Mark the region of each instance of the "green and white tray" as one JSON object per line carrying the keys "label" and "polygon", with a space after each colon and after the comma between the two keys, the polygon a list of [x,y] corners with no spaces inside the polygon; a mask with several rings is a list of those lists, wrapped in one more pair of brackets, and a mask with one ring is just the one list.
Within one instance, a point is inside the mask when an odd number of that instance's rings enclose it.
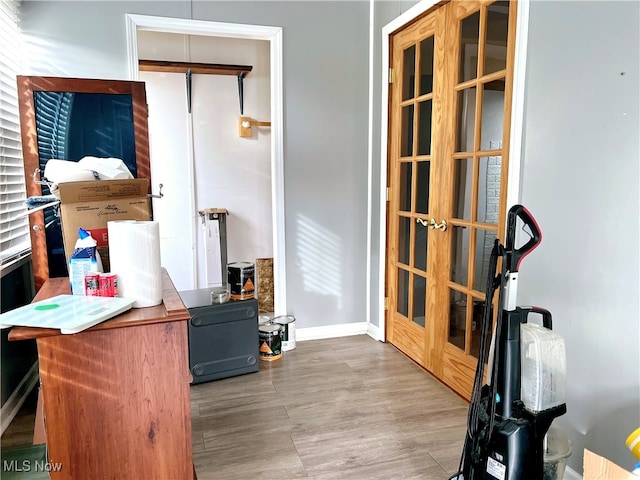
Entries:
{"label": "green and white tray", "polygon": [[0,315],[0,328],[7,328],[13,326],[18,326],[60,329],[62,334],[70,334],[77,333],[126,311],[131,309],[135,300],[127,298],[71,295],[59,295],[45,300],[32,303],[15,309]]}

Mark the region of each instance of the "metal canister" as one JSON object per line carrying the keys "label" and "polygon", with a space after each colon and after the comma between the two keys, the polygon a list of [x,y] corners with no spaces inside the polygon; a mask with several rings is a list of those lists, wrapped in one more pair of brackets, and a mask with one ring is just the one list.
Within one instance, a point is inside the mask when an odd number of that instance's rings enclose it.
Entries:
{"label": "metal canister", "polygon": [[258,325],[264,325],[268,324],[273,323],[274,313],[260,313],[258,316]]}
{"label": "metal canister", "polygon": [[229,292],[227,287],[214,287],[211,291],[211,304],[221,304],[226,303],[229,299]]}
{"label": "metal canister", "polygon": [[282,350],[286,352],[295,349],[296,345],[295,326],[295,317],[291,315],[284,315],[273,318],[273,323],[281,325],[283,330],[282,335]]}
{"label": "metal canister", "polygon": [[282,329],[280,325],[274,324],[266,324],[259,326],[259,356],[260,360],[269,361],[273,361],[282,358]]}
{"label": "metal canister", "polygon": [[228,264],[228,279],[230,290],[230,298],[233,300],[246,300],[254,298],[255,294],[254,278],[255,268],[254,263],[244,262],[236,262]]}

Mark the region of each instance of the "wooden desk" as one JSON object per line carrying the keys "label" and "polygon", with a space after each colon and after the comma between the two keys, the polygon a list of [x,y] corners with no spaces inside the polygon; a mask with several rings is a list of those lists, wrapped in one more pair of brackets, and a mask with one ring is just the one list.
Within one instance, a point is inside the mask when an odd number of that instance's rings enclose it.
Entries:
{"label": "wooden desk", "polygon": [[[36,339],[38,349],[41,391],[44,408],[49,463],[61,465],[61,472],[50,471],[51,480],[100,478],[109,479],[189,479],[194,477],[193,467],[189,386],[191,379],[188,360],[187,322],[190,317],[167,273],[163,269],[163,304],[129,311],[77,334],[61,335],[59,330],[22,327],[14,327],[9,334],[9,340]],[[33,301],[37,301],[70,292],[67,278],[48,279]]]}

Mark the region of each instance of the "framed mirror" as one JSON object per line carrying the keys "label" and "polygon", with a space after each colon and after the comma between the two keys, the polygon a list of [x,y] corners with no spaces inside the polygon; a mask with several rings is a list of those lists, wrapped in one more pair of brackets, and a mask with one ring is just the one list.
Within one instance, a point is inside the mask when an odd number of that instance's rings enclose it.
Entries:
{"label": "framed mirror", "polygon": [[[77,161],[86,156],[121,158],[135,178],[150,178],[150,163],[147,118],[148,114],[144,82],[50,77],[17,76],[23,156],[27,197],[41,196],[50,194],[47,186],[40,183],[47,161],[51,159]],[[64,252],[61,226],[56,207],[49,207],[29,215],[33,270],[36,290],[49,278],[67,276],[66,258]]]}

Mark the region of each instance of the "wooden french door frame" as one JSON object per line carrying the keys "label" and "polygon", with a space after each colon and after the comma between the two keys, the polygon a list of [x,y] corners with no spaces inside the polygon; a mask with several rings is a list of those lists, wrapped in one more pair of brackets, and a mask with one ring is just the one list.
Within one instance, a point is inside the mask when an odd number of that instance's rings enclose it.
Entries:
{"label": "wooden french door frame", "polygon": [[[368,321],[373,322],[377,318],[377,340],[386,341],[385,330],[386,322],[385,318],[386,250],[387,220],[387,162],[389,119],[385,111],[389,103],[389,88],[388,81],[390,61],[389,38],[392,33],[413,21],[438,4],[440,0],[422,0],[383,27],[382,34],[381,68],[378,73],[381,84],[379,93],[383,112],[380,119],[379,168],[379,182],[375,185],[371,184],[372,201],[378,204],[378,227],[377,232],[379,251],[377,259],[372,255],[370,259],[372,272],[378,272],[377,283],[369,285],[372,297],[377,299],[375,313]],[[530,0],[519,0],[517,11],[516,45],[512,95],[512,110],[507,193],[507,208],[519,202],[520,194],[519,182],[521,173],[523,128],[527,47]],[[370,0],[373,8],[375,8],[375,0]]]}
{"label": "wooden french door frame", "polygon": [[[512,97],[510,115],[505,115],[505,121],[509,121],[510,127],[505,139],[510,138],[508,153],[508,186],[506,190],[506,207],[518,202],[519,191],[520,165],[521,161],[520,154],[522,135],[522,123],[524,99],[524,71],[526,63],[526,40],[529,4],[528,0],[522,0],[517,3],[515,38],[515,53],[516,63],[513,68],[512,83]],[[382,101],[389,109],[389,86],[387,82],[390,63],[390,49],[389,37],[395,32],[413,21],[414,19],[437,6],[435,1],[423,1],[383,28],[382,95]],[[387,175],[387,162],[389,115],[382,118],[381,138],[380,213],[380,245],[386,245],[388,224],[386,195]],[[387,262],[387,252],[386,247],[380,256],[379,269],[380,273],[378,290],[380,329],[381,339],[386,340],[385,295],[385,290],[387,278],[386,268]]]}

